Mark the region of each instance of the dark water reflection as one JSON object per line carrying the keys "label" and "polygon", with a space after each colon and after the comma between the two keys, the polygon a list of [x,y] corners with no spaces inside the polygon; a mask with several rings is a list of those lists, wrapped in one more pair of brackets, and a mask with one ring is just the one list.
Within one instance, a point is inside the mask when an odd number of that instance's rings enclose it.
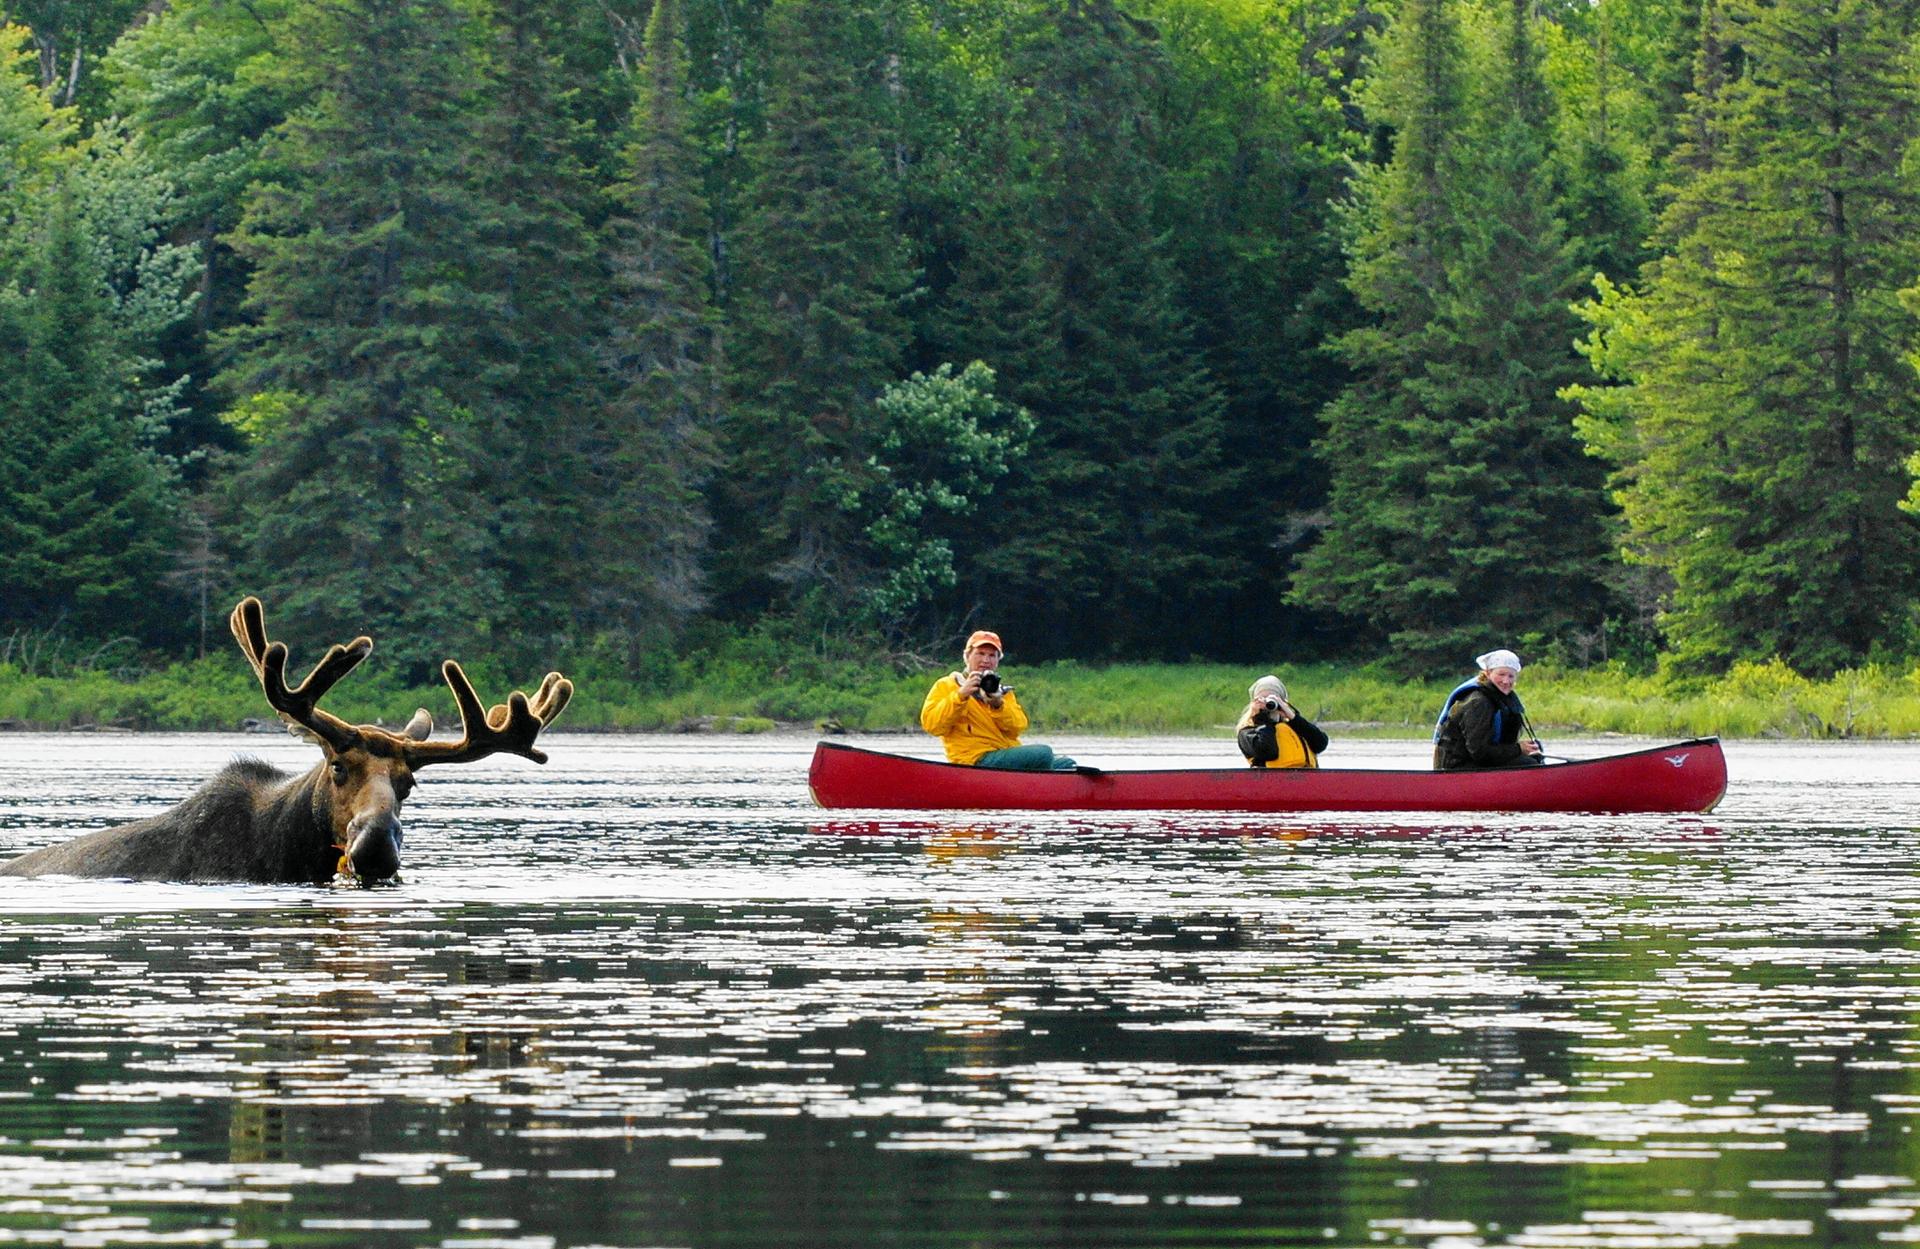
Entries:
{"label": "dark water reflection", "polygon": [[[545,770],[510,759],[427,775],[411,806],[404,883],[379,891],[0,880],[0,1243],[379,1246],[1492,1244],[1571,1247],[1893,1243],[1920,1239],[1920,945],[1914,938],[1920,747],[1735,744],[1731,797],[1714,817],[1274,820],[1143,815],[842,818],[810,807],[803,779],[809,741],[560,738]],[[0,855],[158,809],[244,747],[292,767],[308,748],[227,737],[7,737],[0,761]],[[1100,763],[1205,762],[1218,743],[1062,742]],[[1340,744],[1348,761],[1413,761],[1415,744]]]}

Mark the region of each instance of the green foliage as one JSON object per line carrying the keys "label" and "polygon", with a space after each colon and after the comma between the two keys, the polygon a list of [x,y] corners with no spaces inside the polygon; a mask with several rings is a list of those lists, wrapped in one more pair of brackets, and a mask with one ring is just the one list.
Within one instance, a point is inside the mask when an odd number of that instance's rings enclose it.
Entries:
{"label": "green foliage", "polygon": [[708,247],[713,221],[688,115],[685,34],[681,0],[657,0],[653,7],[636,88],[611,232],[609,328],[602,350],[612,394],[601,415],[599,442],[590,472],[603,517],[586,544],[596,568],[589,584],[588,618],[639,642],[673,629],[705,602],[701,561],[712,524],[701,490],[715,467],[722,378],[720,320],[713,298],[714,269]]}
{"label": "green foliage", "polygon": [[1475,55],[1450,0],[1416,0],[1393,27],[1369,100],[1382,121],[1398,127],[1393,161],[1359,181],[1349,215],[1355,258],[1349,284],[1377,323],[1339,340],[1358,376],[1325,413],[1332,484],[1328,523],[1294,583],[1297,599],[1364,619],[1386,637],[1397,660],[1412,669],[1439,669],[1496,636],[1564,636],[1597,630],[1607,611],[1601,580],[1606,554],[1599,474],[1580,454],[1559,389],[1576,378],[1567,303],[1577,280],[1553,190],[1550,144],[1554,112],[1540,68],[1529,5],[1510,5]]}
{"label": "green foliage", "polygon": [[10,228],[0,235],[0,246],[10,251],[15,240],[11,227],[28,212],[36,197],[44,193],[72,159],[71,144],[78,120],[71,111],[59,108],[34,84],[27,45],[32,34],[23,26],[0,24],[0,149],[8,175],[0,181],[0,217]]}
{"label": "green foliage", "polygon": [[144,0],[11,0],[6,7],[7,16],[31,28],[38,51],[39,86],[63,107],[70,107],[98,96],[94,71],[105,50],[147,6]]}
{"label": "green foliage", "polygon": [[331,642],[339,621],[386,639],[422,675],[448,651],[473,653],[503,600],[495,535],[521,499],[491,477],[505,449],[486,447],[498,415],[492,378],[475,366],[483,346],[480,322],[501,307],[502,290],[473,284],[491,273],[474,262],[481,243],[480,209],[465,182],[481,161],[467,125],[477,73],[473,29],[453,0],[356,0],[299,11],[287,26],[290,72],[325,85],[275,132],[280,181],[256,186],[232,244],[256,267],[246,306],[254,322],[227,335],[236,360],[222,380],[237,400],[266,390],[299,396],[274,435],[255,446],[229,486],[245,584],[266,599],[297,649]]}
{"label": "green foliage", "polygon": [[731,471],[716,481],[720,542],[719,589],[738,610],[805,604],[826,624],[843,618],[856,589],[870,574],[853,521],[836,504],[860,484],[872,446],[873,401],[900,372],[904,326],[900,305],[913,284],[894,214],[894,182],[885,151],[886,84],[876,70],[883,58],[883,13],[872,0],[774,0],[767,12],[766,128],[749,150],[752,179],[744,194],[733,283],[733,332],[728,349],[731,409],[721,431]]}
{"label": "green foliage", "polygon": [[1226,459],[1221,395],[1196,349],[1193,328],[1181,306],[1168,243],[1153,219],[1154,189],[1164,170],[1153,103],[1164,83],[1165,65],[1139,27],[1109,0],[1089,0],[1039,12],[1013,54],[1014,72],[1034,85],[1020,118],[1032,140],[1042,185],[1030,205],[1046,295],[1046,377],[1009,370],[1008,396],[1032,412],[1038,426],[1034,455],[1011,477],[999,506],[984,518],[965,583],[971,603],[992,602],[996,617],[1020,619],[1027,644],[1040,653],[1183,652],[1196,618],[1215,617],[1257,578],[1265,519],[1244,509],[1248,466]]}
{"label": "green foliage", "polygon": [[[1920,125],[1909,33],[1901,16],[1875,4],[1735,3],[1706,22],[1689,142],[1677,152],[1684,178],[1659,230],[1663,254],[1631,289],[1606,283],[1582,312],[1594,329],[1585,347],[1599,372],[1620,385],[1571,391],[1586,409],[1580,432],[1616,468],[1614,486],[1627,520],[1627,555],[1662,571],[1672,587],[1663,622],[1683,664],[1703,671],[1774,653],[1811,672],[1830,672],[1856,661],[1903,619],[1920,565],[1920,527],[1895,507],[1910,486],[1904,459],[1920,441],[1920,396],[1904,353],[1916,326],[1897,294],[1920,270],[1920,195],[1904,162]],[[1722,82],[1722,38],[1738,38],[1738,77]]]}
{"label": "green foliage", "polygon": [[1010,462],[1025,452],[1035,424],[1024,411],[1009,409],[993,396],[993,370],[975,360],[956,376],[948,364],[888,387],[876,402],[880,414],[876,451],[868,460],[866,480],[843,496],[842,507],[861,519],[875,566],[885,570],[879,583],[859,590],[865,625],[898,635],[901,625],[955,582],[953,552],[955,541],[964,541],[965,529],[956,522],[975,513],[981,501],[1008,472]]}
{"label": "green foliage", "polygon": [[[591,667],[610,722],[830,714],[883,722],[918,705],[913,681],[873,691],[819,657],[940,647],[982,620],[1018,635],[1023,659],[1376,655],[1438,671],[1501,637],[1559,665],[1618,655],[1712,705],[1696,677],[1777,655],[1799,672],[1905,670],[1919,641],[1920,492],[1907,462],[1920,447],[1920,198],[1909,169],[1919,123],[1907,11],[1857,0],[1643,0],[1537,6],[1497,0],[682,0],[51,1],[11,6],[0,58],[0,346],[16,364],[0,404],[0,629],[93,647],[129,634],[171,659],[241,590],[259,591],[299,651],[367,629],[415,682],[445,653],[498,672]],[[980,360],[1004,409],[942,388]],[[734,685],[703,684],[694,655],[727,653],[743,666]],[[1804,713],[1843,727],[1867,693]],[[209,605],[182,611],[176,579]]]}
{"label": "green foliage", "polygon": [[[1871,665],[1814,681],[1773,660],[1740,664],[1716,681],[1635,674],[1616,664],[1577,670],[1530,664],[1523,682],[1530,718],[1546,739],[1617,733],[1646,737],[1920,738],[1920,672]],[[696,731],[754,733],[832,723],[848,730],[900,734],[907,750],[928,744],[917,728],[918,711],[935,671],[897,671],[852,657],[799,659],[770,630],[667,660],[649,679],[571,672],[580,686],[559,728],[580,731]],[[35,675],[0,659],[0,722],[38,728],[113,726],[141,729],[230,731],[247,721],[272,722],[257,685],[238,657],[228,655],[124,677],[86,669]],[[1212,664],[1082,664],[1064,661],[1020,667],[1010,673],[1034,719],[1033,739],[1063,733],[1229,736],[1256,668]],[[1282,668],[1295,704],[1334,738],[1379,737],[1424,741],[1450,682],[1405,681],[1377,668],[1308,664]],[[328,709],[354,722],[399,725],[423,705],[449,730],[459,722],[445,686],[408,684],[394,664],[366,664],[328,698]],[[482,697],[492,703],[529,680],[475,672]]]}
{"label": "green foliage", "polygon": [[199,278],[193,316],[158,343],[165,375],[185,378],[176,402],[179,410],[159,446],[181,464],[187,481],[199,485],[210,473],[207,451],[229,451],[244,443],[223,425],[207,383],[215,368],[208,335],[236,323],[251,269],[221,237],[238,223],[250,184],[275,176],[267,155],[266,136],[307,93],[276,53],[276,30],[285,20],[288,0],[255,0],[244,5],[218,0],[187,0],[166,5],[121,37],[100,67],[107,103],[174,190],[163,225],[170,239],[197,254]]}

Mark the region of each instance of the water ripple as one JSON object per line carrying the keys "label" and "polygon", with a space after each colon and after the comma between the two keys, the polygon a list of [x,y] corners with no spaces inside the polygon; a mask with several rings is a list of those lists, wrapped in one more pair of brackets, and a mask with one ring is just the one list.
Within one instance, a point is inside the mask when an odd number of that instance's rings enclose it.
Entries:
{"label": "water ripple", "polygon": [[[744,742],[569,737],[545,770],[513,761],[428,775],[409,810],[408,862],[396,887],[368,890],[46,881],[0,881],[0,1243],[401,1245],[1291,1242],[1549,1246],[1867,1244],[1920,1239],[1920,968],[1916,748],[1736,747],[1730,800],[1711,817],[1256,818],[1135,814],[843,818],[805,805],[803,741]],[[235,751],[227,738],[26,738],[0,768],[0,853],[162,808]],[[1218,742],[1067,743],[1078,754],[1193,766]],[[1365,764],[1394,763],[1406,743],[1341,744]],[[271,739],[253,752],[298,767],[309,749]]]}

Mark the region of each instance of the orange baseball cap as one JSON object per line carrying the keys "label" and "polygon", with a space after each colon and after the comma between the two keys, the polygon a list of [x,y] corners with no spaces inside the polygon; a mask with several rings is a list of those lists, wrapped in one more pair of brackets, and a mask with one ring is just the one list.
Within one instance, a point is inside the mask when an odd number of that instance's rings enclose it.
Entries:
{"label": "orange baseball cap", "polygon": [[989,644],[1004,653],[1004,647],[998,634],[988,630],[978,630],[971,634],[967,640],[963,653],[969,652],[977,646],[985,644]]}

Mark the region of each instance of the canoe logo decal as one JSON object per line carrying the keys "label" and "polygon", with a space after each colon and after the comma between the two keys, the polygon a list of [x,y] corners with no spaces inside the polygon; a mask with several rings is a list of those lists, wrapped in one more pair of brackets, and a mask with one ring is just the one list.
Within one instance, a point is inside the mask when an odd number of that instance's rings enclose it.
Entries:
{"label": "canoe logo decal", "polygon": [[1690,755],[1685,753],[1675,756],[1664,756],[1665,761],[1677,769],[1683,766]]}

